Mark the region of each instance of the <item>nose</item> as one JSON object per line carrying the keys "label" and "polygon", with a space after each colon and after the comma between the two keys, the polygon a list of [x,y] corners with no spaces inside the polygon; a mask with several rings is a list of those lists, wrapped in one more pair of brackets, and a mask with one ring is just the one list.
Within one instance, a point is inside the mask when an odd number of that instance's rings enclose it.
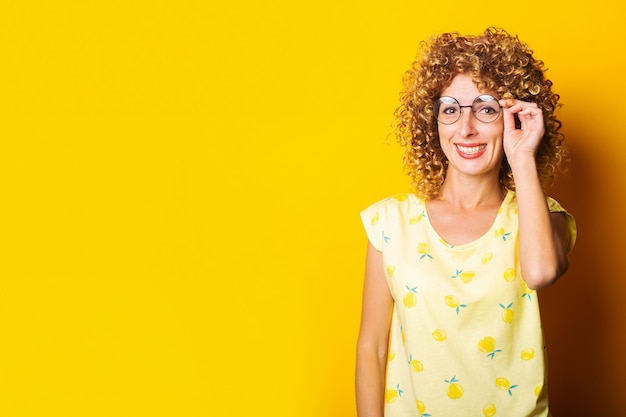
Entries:
{"label": "nose", "polygon": [[467,137],[471,136],[476,133],[475,125],[476,119],[473,114],[471,106],[461,106],[461,114],[459,122],[460,124],[460,132],[463,137]]}

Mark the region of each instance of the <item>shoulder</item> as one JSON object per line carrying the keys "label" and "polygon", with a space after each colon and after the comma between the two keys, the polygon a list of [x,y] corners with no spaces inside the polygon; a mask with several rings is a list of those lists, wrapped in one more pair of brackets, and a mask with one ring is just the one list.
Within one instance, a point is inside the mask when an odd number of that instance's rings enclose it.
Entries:
{"label": "shoulder", "polygon": [[377,201],[362,211],[362,214],[368,214],[373,217],[377,213],[380,215],[384,214],[391,215],[400,215],[404,213],[409,213],[418,211],[424,208],[424,201],[420,199],[415,195],[410,193],[398,193]]}
{"label": "shoulder", "polygon": [[546,197],[549,208],[551,212],[560,212],[564,213],[569,214],[565,208],[556,200],[553,198],[549,196]]}
{"label": "shoulder", "polygon": [[395,230],[401,229],[410,224],[414,223],[417,218],[424,215],[424,201],[409,193],[401,193],[387,197],[372,204],[365,209],[361,211],[361,219],[370,240],[376,249],[381,250],[382,244],[381,238],[384,240],[385,233],[391,233]]}
{"label": "shoulder", "polygon": [[[565,227],[569,237],[569,243],[567,249],[568,253],[572,249],[576,240],[577,234],[577,228],[575,219],[573,215],[569,212],[555,199],[549,196],[546,196],[546,200],[548,208],[551,213],[560,213],[564,216],[565,220]],[[517,202],[514,191],[510,191],[512,194],[512,198],[510,202],[515,210],[517,210]]]}
{"label": "shoulder", "polygon": [[562,213],[565,218],[565,225],[566,231],[568,235],[568,244],[565,250],[569,253],[572,249],[576,241],[577,233],[577,229],[576,222],[574,216],[563,207],[558,201],[551,197],[547,197],[548,206],[551,213]]}

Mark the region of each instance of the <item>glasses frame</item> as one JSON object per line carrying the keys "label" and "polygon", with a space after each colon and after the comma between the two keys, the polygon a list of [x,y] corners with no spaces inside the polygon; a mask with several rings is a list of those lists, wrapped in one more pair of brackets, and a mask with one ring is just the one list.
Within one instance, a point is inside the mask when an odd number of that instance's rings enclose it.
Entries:
{"label": "glasses frame", "polygon": [[[473,115],[477,120],[483,123],[492,123],[498,120],[502,113],[502,109],[497,98],[489,94],[481,94],[475,98],[471,105],[460,105],[459,101],[455,98],[450,96],[443,96],[436,100],[433,107],[433,112],[435,117],[438,122],[447,125],[451,125],[459,121],[462,116],[462,112],[463,108],[470,108]],[[438,116],[440,107],[442,103],[441,100],[444,99],[450,99],[454,101],[457,105],[459,109],[458,116],[453,122],[444,122],[440,120]],[[480,119],[476,114],[477,110],[474,110],[474,105],[477,103],[487,102],[490,101],[494,101],[497,105],[498,110],[498,114],[493,120],[489,121],[485,121]],[[454,104],[449,102],[446,104]]]}

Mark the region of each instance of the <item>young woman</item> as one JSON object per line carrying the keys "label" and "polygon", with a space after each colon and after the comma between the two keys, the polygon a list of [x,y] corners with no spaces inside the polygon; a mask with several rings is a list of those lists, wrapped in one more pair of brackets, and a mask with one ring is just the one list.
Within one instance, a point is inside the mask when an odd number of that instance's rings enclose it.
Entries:
{"label": "young woman", "polygon": [[567,255],[574,245],[576,230],[574,219],[553,199],[544,194],[567,155],[562,147],[561,122],[555,117],[559,96],[553,93],[542,62],[535,59],[528,46],[502,30],[490,28],[476,37],[447,32],[422,43],[419,56],[405,75],[401,103],[396,113],[398,142],[406,148],[404,162],[412,181],[414,193],[397,195],[375,203],[360,214],[369,240],[364,285],[362,318],[357,349],[356,388],[358,417],[395,416],[461,417],[466,416],[549,416],[546,376],[546,357],[536,291],[554,283],[569,268]]}

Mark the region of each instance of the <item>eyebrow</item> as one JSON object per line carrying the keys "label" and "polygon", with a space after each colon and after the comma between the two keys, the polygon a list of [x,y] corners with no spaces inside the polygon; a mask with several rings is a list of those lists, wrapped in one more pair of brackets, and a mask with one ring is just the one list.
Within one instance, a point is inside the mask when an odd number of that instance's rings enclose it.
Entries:
{"label": "eyebrow", "polygon": [[[495,101],[499,101],[499,98],[494,95],[486,93],[484,93],[477,95],[472,101],[473,104],[479,97],[486,96],[493,98]],[[455,97],[448,95],[442,95],[436,100],[434,101],[440,100],[444,98],[449,98],[455,100],[460,106],[460,100]],[[471,105],[466,105],[468,106],[461,106],[464,107],[471,107]]]}

